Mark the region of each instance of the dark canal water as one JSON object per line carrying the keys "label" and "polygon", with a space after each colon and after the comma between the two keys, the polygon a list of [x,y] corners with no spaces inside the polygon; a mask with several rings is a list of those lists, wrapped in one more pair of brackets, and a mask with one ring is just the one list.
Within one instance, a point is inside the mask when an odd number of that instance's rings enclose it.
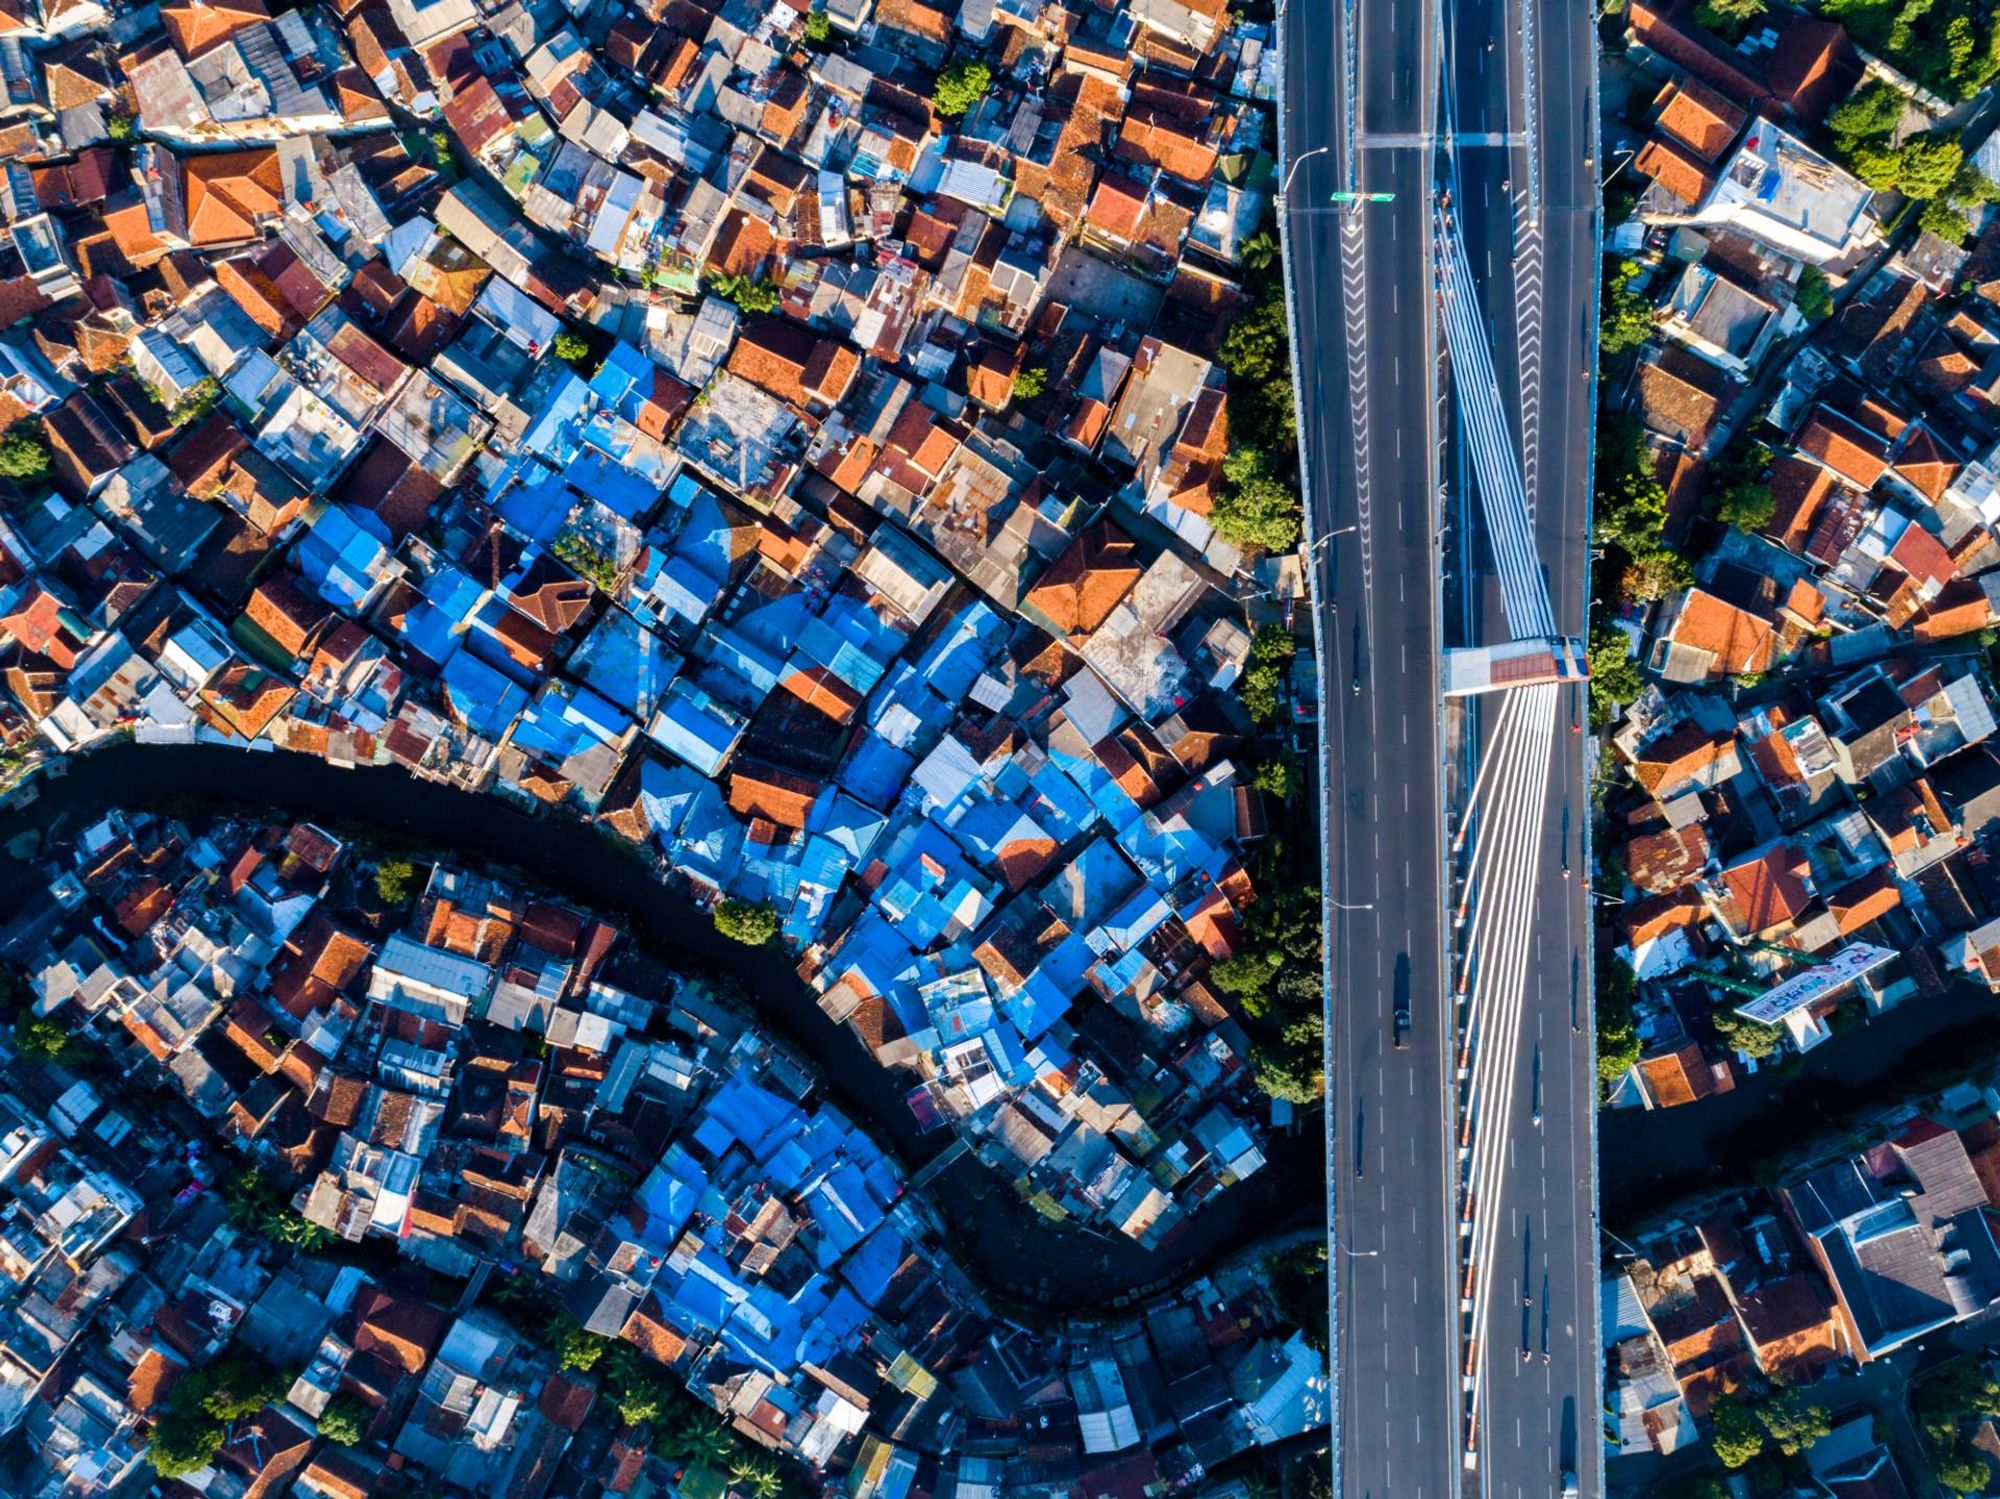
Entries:
{"label": "dark canal water", "polygon": [[[392,767],[347,771],[288,753],[251,753],[218,746],[139,746],[126,744],[72,760],[66,775],[40,780],[38,799],[0,814],[0,845],[31,829],[56,839],[74,834],[111,807],[143,807],[191,798],[249,810],[267,807],[329,823],[359,824],[437,852],[510,867],[526,882],[619,917],[640,945],[671,966],[732,975],[764,1023],[815,1062],[829,1095],[916,1171],[953,1143],[948,1129],[922,1133],[903,1099],[907,1076],[883,1070],[844,1027],[831,1024],[778,948],[751,950],[717,935],[705,914],[593,829],[567,816],[531,816],[497,800],[422,781]],[[960,1259],[985,1285],[1029,1309],[1085,1314],[1182,1281],[1238,1249],[1324,1218],[1320,1133],[1317,1119],[1270,1142],[1268,1167],[1220,1196],[1156,1251],[1072,1231],[1054,1231],[995,1174],[968,1156],[945,1166],[928,1184],[946,1222],[955,1228]],[[23,864],[0,856],[0,918],[12,915],[41,885]]]}

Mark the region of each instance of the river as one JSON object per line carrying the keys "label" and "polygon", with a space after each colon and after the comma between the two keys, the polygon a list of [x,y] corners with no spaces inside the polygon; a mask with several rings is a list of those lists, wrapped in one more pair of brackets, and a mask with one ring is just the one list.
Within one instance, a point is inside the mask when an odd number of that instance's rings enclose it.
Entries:
{"label": "river", "polygon": [[[814,1062],[829,1096],[893,1150],[911,1173],[938,1157],[953,1141],[947,1129],[924,1134],[903,1099],[908,1075],[883,1070],[845,1027],[830,1023],[779,948],[750,949],[718,935],[703,911],[645,871],[590,825],[562,815],[531,816],[500,800],[428,782],[391,767],[342,770],[307,757],[206,745],[145,747],[122,743],[69,761],[67,774],[38,781],[39,797],[0,814],[0,846],[31,830],[48,837],[71,836],[112,807],[145,807],[194,797],[225,810],[270,808],[331,824],[360,825],[432,851],[506,867],[526,884],[621,918],[632,938],[669,966],[718,970],[733,976],[765,1023]],[[1178,1283],[1235,1251],[1323,1216],[1323,1151],[1316,1118],[1269,1141],[1267,1167],[1222,1194],[1155,1250],[1050,1226],[994,1173],[967,1155],[942,1167],[927,1185],[948,1224],[958,1225],[960,1261],[987,1287],[1025,1309],[1065,1314],[1099,1312]],[[28,868],[0,859],[0,920],[11,916],[40,886]]]}

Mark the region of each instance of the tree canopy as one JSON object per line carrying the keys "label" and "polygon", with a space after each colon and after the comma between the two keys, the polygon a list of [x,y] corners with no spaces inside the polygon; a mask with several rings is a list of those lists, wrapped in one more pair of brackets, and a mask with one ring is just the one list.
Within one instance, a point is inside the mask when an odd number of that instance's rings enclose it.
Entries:
{"label": "tree canopy", "polygon": [[1711,1442],[1718,1458],[1728,1469],[1742,1468],[1763,1452],[1767,1434],[1764,1426],[1745,1400],[1735,1394],[1723,1394],[1716,1397],[1710,1408]]}
{"label": "tree canopy", "polygon": [[713,923],[722,935],[750,946],[764,946],[779,934],[780,924],[777,914],[767,905],[735,899],[724,899],[713,910]]}
{"label": "tree canopy", "polygon": [[932,101],[939,114],[949,119],[962,116],[989,91],[991,80],[990,71],[982,62],[962,59],[951,64],[937,78]]}
{"label": "tree canopy", "polygon": [[1653,308],[1649,298],[1629,284],[1642,273],[1641,268],[1631,261],[1620,261],[1606,274],[1600,314],[1600,349],[1608,357],[1616,358],[1641,347],[1653,333]]}

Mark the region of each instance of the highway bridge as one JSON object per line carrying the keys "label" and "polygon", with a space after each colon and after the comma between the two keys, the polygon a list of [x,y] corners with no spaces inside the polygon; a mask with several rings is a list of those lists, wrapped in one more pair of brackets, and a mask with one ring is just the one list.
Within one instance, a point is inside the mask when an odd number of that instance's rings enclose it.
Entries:
{"label": "highway bridge", "polygon": [[1595,37],[1589,8],[1530,0],[1291,0],[1282,11],[1281,181],[1321,699],[1327,1012],[1327,1162],[1333,1339],[1335,1489],[1340,1495],[1551,1495],[1571,1473],[1583,1494],[1600,1492],[1594,1140],[1582,682],[1597,271]]}

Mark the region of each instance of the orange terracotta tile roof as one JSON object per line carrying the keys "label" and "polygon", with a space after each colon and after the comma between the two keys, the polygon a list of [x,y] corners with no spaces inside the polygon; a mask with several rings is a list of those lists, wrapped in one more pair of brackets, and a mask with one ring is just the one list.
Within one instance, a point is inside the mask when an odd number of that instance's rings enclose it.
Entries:
{"label": "orange terracotta tile roof", "polygon": [[187,239],[193,247],[230,244],[258,237],[261,220],[282,213],[284,198],[276,151],[268,149],[227,152],[179,159]]}
{"label": "orange terracotta tile roof", "polygon": [[1670,638],[1676,646],[1708,653],[1714,658],[1712,670],[1729,676],[1768,670],[1775,656],[1778,636],[1770,623],[1700,589],[1691,589],[1685,604],[1676,617]]}
{"label": "orange terracotta tile roof", "polygon": [[1725,893],[1720,905],[1723,915],[1740,935],[1753,936],[1796,921],[1812,899],[1807,882],[1808,866],[1804,856],[1781,842],[1755,857],[1743,861],[1724,871],[1719,878]]}
{"label": "orange terracotta tile roof", "polygon": [[1888,465],[1886,444],[1851,418],[1822,405],[1816,409],[1795,441],[1795,449],[1810,456],[1860,489],[1871,489]]}
{"label": "orange terracotta tile roof", "polygon": [[1086,634],[1097,629],[1138,582],[1143,572],[1134,542],[1108,521],[1100,521],[1078,536],[1029,591],[1022,604],[1056,634],[1068,636]]}
{"label": "orange terracotta tile roof", "polygon": [[1688,76],[1670,83],[1657,99],[1656,126],[1663,134],[1682,145],[1704,162],[1715,163],[1733,142],[1747,120],[1747,112],[1718,91]]}

